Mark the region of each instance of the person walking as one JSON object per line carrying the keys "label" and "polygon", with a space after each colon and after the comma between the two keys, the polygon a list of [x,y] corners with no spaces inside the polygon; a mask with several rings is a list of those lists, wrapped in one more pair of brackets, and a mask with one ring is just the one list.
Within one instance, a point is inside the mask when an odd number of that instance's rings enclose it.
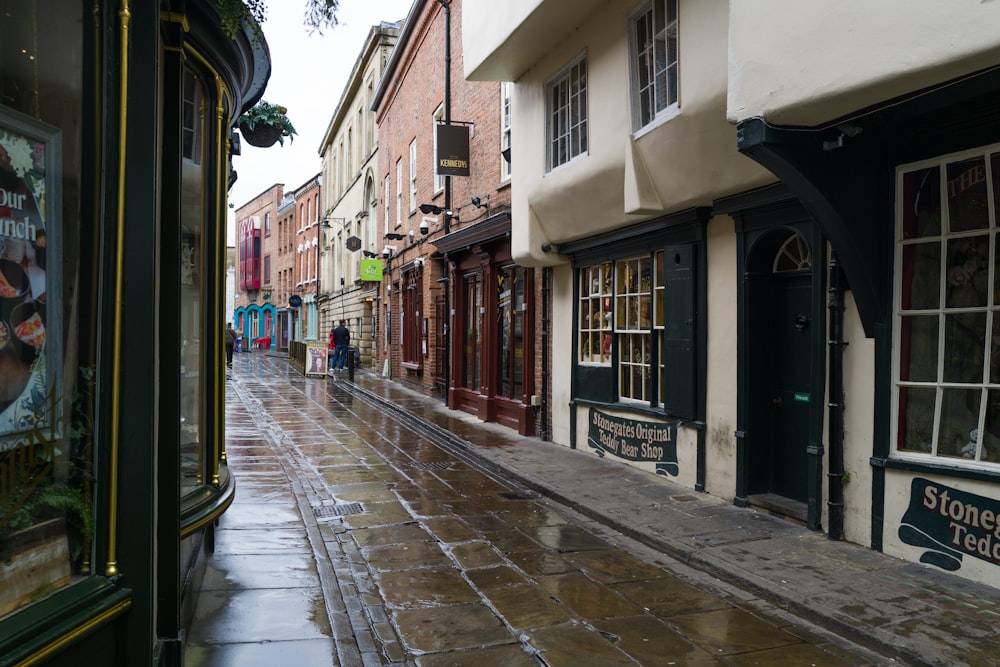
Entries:
{"label": "person walking", "polygon": [[346,326],[346,320],[342,319],[332,333],[335,349],[334,356],[335,354],[334,368],[337,370],[342,370],[346,362],[347,352],[350,342],[350,333]]}
{"label": "person walking", "polygon": [[225,341],[226,363],[228,368],[232,368],[234,347],[236,342],[236,333],[232,326],[232,322],[227,322],[225,334]]}

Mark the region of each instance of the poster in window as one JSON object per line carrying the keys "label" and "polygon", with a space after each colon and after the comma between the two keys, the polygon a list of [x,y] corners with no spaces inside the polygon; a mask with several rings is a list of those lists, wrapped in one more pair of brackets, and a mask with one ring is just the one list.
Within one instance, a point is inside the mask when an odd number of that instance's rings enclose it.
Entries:
{"label": "poster in window", "polygon": [[20,113],[0,106],[0,452],[26,446],[52,445],[59,436],[59,417],[56,397],[57,375],[61,364],[61,230],[59,217],[61,212],[61,147],[59,130]]}

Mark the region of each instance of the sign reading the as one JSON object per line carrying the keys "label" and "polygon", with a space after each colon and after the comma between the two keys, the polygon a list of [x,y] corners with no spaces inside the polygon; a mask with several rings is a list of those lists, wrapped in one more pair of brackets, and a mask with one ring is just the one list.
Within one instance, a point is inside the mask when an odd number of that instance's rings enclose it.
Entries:
{"label": "sign reading the", "polygon": [[359,237],[351,236],[346,241],[346,246],[348,250],[354,252],[359,250],[362,245],[362,241]]}
{"label": "sign reading the", "polygon": [[1000,565],[1000,501],[962,491],[921,478],[914,478],[911,483],[910,503],[902,519],[898,532],[899,538],[905,543],[925,550],[919,561],[950,571],[957,571],[961,566],[963,556],[972,556],[995,565]]}
{"label": "sign reading the", "polygon": [[656,463],[656,474],[677,476],[679,472],[676,449],[676,423],[643,421],[609,415],[591,407],[589,414],[588,444],[600,457],[607,453],[631,461]]}
{"label": "sign reading the", "polygon": [[465,176],[470,176],[469,161],[469,126],[462,124],[449,125],[441,123],[437,125],[437,146],[436,175]]}

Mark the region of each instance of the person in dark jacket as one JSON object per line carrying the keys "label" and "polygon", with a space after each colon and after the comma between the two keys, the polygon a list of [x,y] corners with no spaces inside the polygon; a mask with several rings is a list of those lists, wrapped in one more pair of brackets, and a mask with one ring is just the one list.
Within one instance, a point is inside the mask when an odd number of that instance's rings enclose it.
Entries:
{"label": "person in dark jacket", "polygon": [[335,346],[334,359],[334,368],[341,371],[345,366],[348,348],[350,344],[350,333],[346,326],[346,320],[340,320],[339,324],[333,331],[333,341]]}
{"label": "person in dark jacket", "polygon": [[225,343],[226,363],[228,368],[232,368],[234,347],[236,342],[236,333],[232,326],[232,322],[227,322],[225,334]]}

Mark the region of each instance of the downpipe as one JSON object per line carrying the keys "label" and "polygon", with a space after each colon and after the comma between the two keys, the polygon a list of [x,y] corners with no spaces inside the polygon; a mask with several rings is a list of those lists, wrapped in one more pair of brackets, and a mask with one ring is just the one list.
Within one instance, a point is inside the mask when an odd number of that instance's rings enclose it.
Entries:
{"label": "downpipe", "polygon": [[829,372],[828,379],[828,441],[829,447],[828,476],[828,540],[838,541],[843,539],[844,513],[843,489],[844,483],[844,347],[848,344],[843,340],[845,279],[836,252],[832,250],[829,263],[828,306],[830,313],[828,351]]}

